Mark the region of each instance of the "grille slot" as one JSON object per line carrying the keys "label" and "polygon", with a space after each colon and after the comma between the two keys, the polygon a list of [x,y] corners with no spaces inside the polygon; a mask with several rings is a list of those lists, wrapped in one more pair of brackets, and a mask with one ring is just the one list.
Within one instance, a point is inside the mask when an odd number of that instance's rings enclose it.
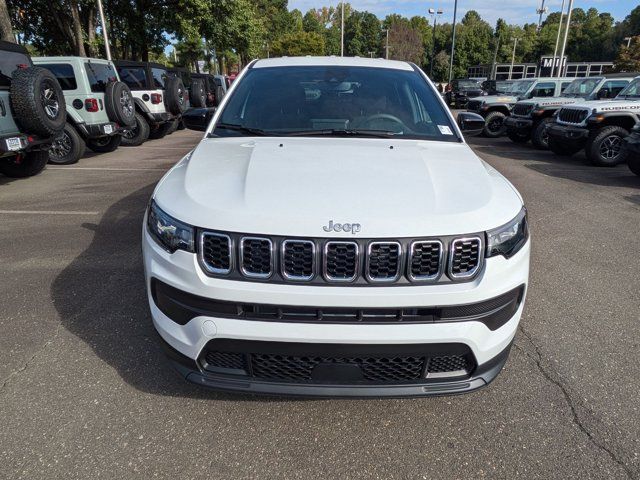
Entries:
{"label": "grille slot", "polygon": [[240,252],[240,260],[242,273],[248,277],[263,278],[267,278],[271,276],[273,272],[273,244],[271,240],[267,238],[255,237],[244,237],[241,239]]}
{"label": "grille slot", "polygon": [[282,250],[281,265],[283,276],[288,279],[293,280],[301,280],[305,281],[310,280],[315,276],[315,243],[307,240],[285,240],[282,245]]}
{"label": "grille slot", "polygon": [[512,111],[512,114],[516,116],[522,116],[526,117],[530,116],[530,115],[533,110],[534,105],[530,104],[523,104],[517,103],[514,107]]}
{"label": "grille slot", "polygon": [[330,281],[341,282],[350,282],[356,279],[358,275],[359,265],[359,248],[357,242],[333,241],[325,243],[324,260],[324,274],[326,279]]}
{"label": "grille slot", "polygon": [[211,273],[218,274],[227,274],[231,271],[232,263],[232,243],[229,236],[222,234],[207,232],[203,232],[200,238],[200,253],[202,263],[205,269]]}
{"label": "grille slot", "polygon": [[367,277],[370,281],[383,282],[392,282],[399,278],[401,271],[402,248],[398,242],[373,242],[369,244],[367,255],[367,262],[366,273]]}
{"label": "grille slot", "polygon": [[450,261],[449,266],[449,273],[452,278],[465,278],[472,277],[479,270],[481,259],[481,240],[478,236],[471,238],[463,238],[454,240],[451,245]]}
{"label": "grille slot", "polygon": [[480,100],[470,100],[467,104],[467,109],[473,111],[479,111],[482,104],[482,101]]}
{"label": "grille slot", "polygon": [[409,270],[408,274],[411,279],[415,281],[421,281],[434,280],[438,278],[441,270],[443,255],[443,250],[442,243],[438,241],[416,241],[411,244],[410,249]]}
{"label": "grille slot", "polygon": [[444,356],[430,357],[427,368],[427,376],[428,378],[448,376],[457,374],[466,375],[470,368],[468,359],[464,356],[460,355],[448,355]]}
{"label": "grille slot", "polygon": [[587,110],[575,108],[560,108],[558,115],[558,119],[563,122],[579,124],[583,122],[587,117],[589,112]]}
{"label": "grille slot", "polygon": [[215,351],[207,351],[206,356],[205,354],[206,369],[219,369],[242,370],[246,370],[245,361],[245,356],[241,353]]}

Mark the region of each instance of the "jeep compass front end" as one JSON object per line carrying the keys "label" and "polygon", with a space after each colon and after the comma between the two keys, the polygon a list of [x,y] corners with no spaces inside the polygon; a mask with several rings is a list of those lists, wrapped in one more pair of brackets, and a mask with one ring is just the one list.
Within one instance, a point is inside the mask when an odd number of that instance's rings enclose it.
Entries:
{"label": "jeep compass front end", "polygon": [[336,396],[412,396],[469,392],[492,382],[505,363],[522,314],[528,281],[530,245],[526,211],[520,195],[502,175],[476,157],[461,135],[474,124],[474,114],[461,114],[459,128],[428,78],[413,64],[375,59],[323,58],[260,59],[249,65],[235,83],[207,126],[185,117],[186,126],[206,130],[205,138],[160,181],[151,199],[143,226],[143,251],[149,302],[153,320],[173,365],[187,380],[204,386],[253,393]]}

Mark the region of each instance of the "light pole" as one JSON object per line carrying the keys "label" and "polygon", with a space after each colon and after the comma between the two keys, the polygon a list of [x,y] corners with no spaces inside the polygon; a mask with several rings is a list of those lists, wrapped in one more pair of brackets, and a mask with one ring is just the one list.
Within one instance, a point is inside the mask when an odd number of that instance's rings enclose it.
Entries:
{"label": "light pole", "polygon": [[345,56],[344,55],[344,2],[341,2],[341,57]]}
{"label": "light pole", "polygon": [[539,14],[539,20],[537,30],[539,31],[541,28],[542,17],[548,10],[548,8],[545,8],[544,3],[545,5],[545,0],[542,0],[541,5],[541,7],[535,11]]}
{"label": "light pole", "polygon": [[555,45],[553,58],[550,76],[553,77],[554,75],[555,64],[557,56],[557,52],[562,28],[562,20],[563,20],[565,0],[562,0],[562,4],[561,8],[559,24],[556,41]]}
{"label": "light pole", "polygon": [[385,53],[385,58],[388,59],[389,59],[389,30],[388,28],[383,30],[386,34]]}
{"label": "light pole", "polygon": [[433,81],[433,70],[435,51],[435,38],[437,19],[437,15],[443,15],[443,9],[437,9],[437,12],[434,8],[429,8],[428,12],[432,16],[433,22],[432,48],[430,64],[430,71],[429,76]]}
{"label": "light pole", "polygon": [[103,36],[104,38],[105,47],[106,59],[110,61],[111,59],[111,54],[110,49],[107,28],[103,9],[102,0],[97,1],[100,18]]}
{"label": "light pole", "polygon": [[453,66],[455,47],[456,22],[457,10],[457,6],[458,0],[455,0],[454,7],[452,38],[451,55],[450,62],[449,75],[448,84],[451,84],[453,72]]}
{"label": "light pole", "polygon": [[560,57],[558,72],[558,78],[562,76],[562,67],[568,36],[570,25],[572,10],[573,4],[573,0],[569,0],[569,4],[568,8],[566,25],[562,47]]}
{"label": "light pole", "polygon": [[513,79],[512,78],[512,75],[515,57],[516,48],[518,40],[518,37],[514,37],[514,44],[513,48],[512,55],[511,63],[509,73],[509,80]]}

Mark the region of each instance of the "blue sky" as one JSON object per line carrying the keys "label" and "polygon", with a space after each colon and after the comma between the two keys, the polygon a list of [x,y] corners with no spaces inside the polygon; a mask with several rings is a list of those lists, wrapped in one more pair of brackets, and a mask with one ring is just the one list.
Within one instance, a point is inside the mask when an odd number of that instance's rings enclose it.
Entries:
{"label": "blue sky", "polygon": [[[476,10],[486,20],[493,24],[499,18],[503,18],[510,23],[519,24],[537,22],[538,16],[535,12],[540,5],[541,0],[458,0],[458,19],[468,10]],[[416,15],[425,15],[429,7],[444,9],[443,21],[452,21],[454,0],[344,0],[358,10],[367,10],[382,18],[391,13],[396,13],[410,17]],[[581,8],[586,9],[594,7],[601,11],[609,11],[616,20],[621,20],[638,4],[638,0],[574,0],[574,8]],[[339,1],[321,0],[289,0],[289,9],[297,8],[304,13],[311,8],[318,8],[323,6],[338,5]],[[545,0],[545,6],[549,6],[549,12],[559,11],[563,0]]]}

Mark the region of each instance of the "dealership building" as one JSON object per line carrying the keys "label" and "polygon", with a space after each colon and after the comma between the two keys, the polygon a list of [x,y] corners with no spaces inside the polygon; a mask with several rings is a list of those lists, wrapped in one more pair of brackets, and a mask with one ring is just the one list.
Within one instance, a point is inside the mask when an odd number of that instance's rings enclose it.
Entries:
{"label": "dealership building", "polygon": [[[468,68],[468,78],[489,78],[499,80],[544,77],[551,75],[551,69],[553,62],[553,56],[546,56],[541,58],[538,63],[504,63],[475,65]],[[567,57],[563,57],[562,66],[562,74],[559,76],[568,77],[584,77],[601,75],[610,71],[613,66],[613,62],[602,61],[592,62],[569,62]],[[556,58],[554,76],[557,76],[557,69],[560,63],[560,58]]]}

